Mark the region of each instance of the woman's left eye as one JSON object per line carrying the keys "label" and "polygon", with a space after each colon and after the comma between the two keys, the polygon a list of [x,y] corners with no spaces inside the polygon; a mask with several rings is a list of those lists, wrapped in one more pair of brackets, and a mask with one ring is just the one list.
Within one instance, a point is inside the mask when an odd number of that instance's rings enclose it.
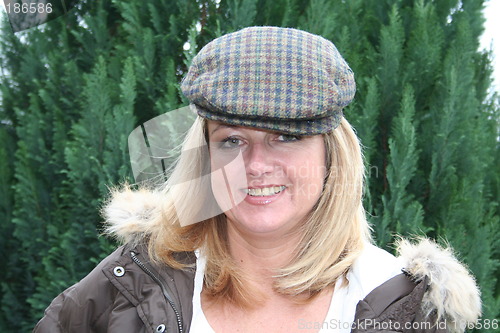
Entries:
{"label": "woman's left eye", "polygon": [[297,135],[283,134],[282,134],[278,136],[278,141],[288,142],[292,141],[296,141],[301,140],[302,137]]}

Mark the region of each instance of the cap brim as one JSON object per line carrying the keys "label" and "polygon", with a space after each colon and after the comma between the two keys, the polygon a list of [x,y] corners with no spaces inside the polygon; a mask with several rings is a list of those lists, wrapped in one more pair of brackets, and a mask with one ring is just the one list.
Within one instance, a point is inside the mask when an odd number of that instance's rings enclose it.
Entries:
{"label": "cap brim", "polygon": [[315,135],[327,133],[335,129],[340,123],[343,115],[342,111],[336,112],[331,115],[319,118],[309,119],[305,118],[299,119],[275,118],[262,116],[256,117],[243,116],[231,114],[229,117],[227,113],[219,113],[201,107],[195,104],[190,105],[199,116],[207,119],[233,125],[262,129],[295,135]]}

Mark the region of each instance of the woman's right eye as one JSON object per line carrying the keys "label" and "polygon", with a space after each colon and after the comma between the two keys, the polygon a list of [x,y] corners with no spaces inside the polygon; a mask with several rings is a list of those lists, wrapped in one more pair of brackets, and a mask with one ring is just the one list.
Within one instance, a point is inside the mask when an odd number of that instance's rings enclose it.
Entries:
{"label": "woman's right eye", "polygon": [[224,149],[233,149],[237,148],[242,144],[241,140],[235,137],[227,137],[219,143],[219,148]]}

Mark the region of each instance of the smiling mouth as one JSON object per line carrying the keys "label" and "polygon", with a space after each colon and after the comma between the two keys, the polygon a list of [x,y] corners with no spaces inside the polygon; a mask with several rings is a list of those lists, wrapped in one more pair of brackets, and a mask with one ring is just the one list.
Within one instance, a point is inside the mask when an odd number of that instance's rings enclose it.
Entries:
{"label": "smiling mouth", "polygon": [[245,193],[251,196],[262,197],[267,196],[271,196],[279,193],[283,191],[283,190],[287,187],[283,185],[281,186],[275,186],[260,188],[248,188],[243,190]]}

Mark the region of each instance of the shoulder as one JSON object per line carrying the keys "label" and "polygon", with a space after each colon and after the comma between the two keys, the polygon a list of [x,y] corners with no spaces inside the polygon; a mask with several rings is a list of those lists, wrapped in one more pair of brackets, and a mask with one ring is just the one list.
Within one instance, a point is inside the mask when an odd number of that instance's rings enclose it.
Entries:
{"label": "shoulder", "polygon": [[[141,332],[165,325],[170,330],[177,330],[177,317],[165,300],[167,293],[176,304],[179,310],[186,314],[186,319],[190,317],[191,308],[192,288],[194,277],[192,270],[177,270],[169,267],[153,264],[147,255],[147,251],[143,246],[135,247],[127,245],[120,247],[100,262],[98,266],[80,281],[63,292],[54,299],[35,328],[34,332],[90,332],[125,331]],[[179,253],[179,260],[184,260],[189,264],[195,256],[188,253]]]}
{"label": "shoulder", "polygon": [[[352,332],[374,331],[373,325],[396,325],[388,328],[403,328],[407,325],[412,325],[413,330],[404,330],[419,332],[458,332],[463,331],[460,326],[468,322],[475,322],[480,314],[480,303],[479,292],[474,280],[464,265],[457,260],[449,248],[443,248],[428,239],[422,239],[417,243],[412,243],[403,240],[399,242],[398,250],[399,254],[398,261],[402,264],[404,273],[397,275],[378,286],[359,302],[356,309],[355,323],[361,326]],[[367,319],[372,326],[367,325]]]}
{"label": "shoulder", "polygon": [[401,274],[404,262],[399,258],[398,258],[386,251],[371,244],[366,244],[360,256],[355,261],[347,275],[348,282],[352,287],[357,289],[361,299],[362,298],[375,288],[396,275]]}
{"label": "shoulder", "polygon": [[63,332],[68,330],[70,322],[72,327],[88,327],[89,323],[93,324],[99,314],[104,314],[109,309],[112,302],[116,295],[117,291],[109,281],[104,272],[107,270],[118,271],[113,267],[119,267],[124,248],[120,247],[115,251],[104,259],[86,276],[82,280],[68,288],[56,297],[45,311],[44,317],[41,319],[35,328],[34,332]]}

